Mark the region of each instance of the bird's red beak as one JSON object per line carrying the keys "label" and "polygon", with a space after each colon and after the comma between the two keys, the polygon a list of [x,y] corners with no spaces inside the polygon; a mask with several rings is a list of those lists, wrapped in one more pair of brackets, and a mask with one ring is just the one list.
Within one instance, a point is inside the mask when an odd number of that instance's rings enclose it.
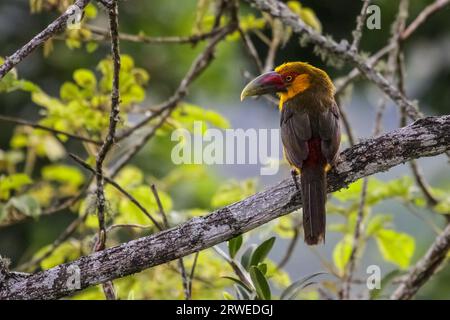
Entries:
{"label": "bird's red beak", "polygon": [[257,96],[265,94],[273,93],[282,92],[286,91],[286,87],[283,79],[280,74],[274,71],[272,71],[263,74],[254,79],[245,86],[241,93],[241,101],[250,96]]}

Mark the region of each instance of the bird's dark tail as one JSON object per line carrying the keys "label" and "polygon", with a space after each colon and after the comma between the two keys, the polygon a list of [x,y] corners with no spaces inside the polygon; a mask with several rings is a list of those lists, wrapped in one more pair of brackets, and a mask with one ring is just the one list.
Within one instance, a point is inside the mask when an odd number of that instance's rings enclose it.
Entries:
{"label": "bird's dark tail", "polygon": [[304,236],[305,242],[309,245],[315,245],[321,242],[325,242],[326,212],[325,206],[326,202],[326,173],[324,165],[320,162],[305,162],[301,170],[301,188],[303,207],[303,220]]}

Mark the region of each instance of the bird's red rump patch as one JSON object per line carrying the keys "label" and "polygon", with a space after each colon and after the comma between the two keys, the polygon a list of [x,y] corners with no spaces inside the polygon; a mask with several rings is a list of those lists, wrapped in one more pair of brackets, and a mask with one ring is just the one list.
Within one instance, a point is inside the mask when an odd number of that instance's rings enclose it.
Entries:
{"label": "bird's red rump patch", "polygon": [[326,164],[326,160],[322,153],[321,148],[321,139],[319,138],[313,138],[309,140],[308,141],[308,156],[304,163],[304,165],[317,165],[319,164],[324,166]]}

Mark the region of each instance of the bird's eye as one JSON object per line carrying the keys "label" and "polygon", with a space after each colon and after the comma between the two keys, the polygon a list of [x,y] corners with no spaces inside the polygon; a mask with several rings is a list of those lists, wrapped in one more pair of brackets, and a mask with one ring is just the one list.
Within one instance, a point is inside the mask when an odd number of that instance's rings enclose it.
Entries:
{"label": "bird's eye", "polygon": [[288,75],[290,76],[286,76],[285,80],[287,81],[285,82],[291,82],[292,80],[292,76]]}

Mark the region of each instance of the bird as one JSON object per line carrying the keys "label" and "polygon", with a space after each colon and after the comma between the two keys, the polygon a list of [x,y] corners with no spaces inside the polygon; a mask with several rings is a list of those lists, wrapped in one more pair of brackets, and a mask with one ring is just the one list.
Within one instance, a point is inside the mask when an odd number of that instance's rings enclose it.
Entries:
{"label": "bird", "polygon": [[[261,74],[247,84],[241,92],[241,101],[250,96],[258,96],[266,94],[277,94],[279,98],[280,124],[280,132],[284,156],[291,167],[291,173],[296,189],[301,192],[303,207],[303,220],[304,240],[307,245],[313,245],[325,243],[326,220],[326,197],[327,191],[326,177],[327,173],[337,161],[341,137],[339,109],[334,97],[335,89],[333,82],[325,71],[305,62],[287,62],[277,67],[272,71]],[[300,187],[297,178],[300,174]]]}

